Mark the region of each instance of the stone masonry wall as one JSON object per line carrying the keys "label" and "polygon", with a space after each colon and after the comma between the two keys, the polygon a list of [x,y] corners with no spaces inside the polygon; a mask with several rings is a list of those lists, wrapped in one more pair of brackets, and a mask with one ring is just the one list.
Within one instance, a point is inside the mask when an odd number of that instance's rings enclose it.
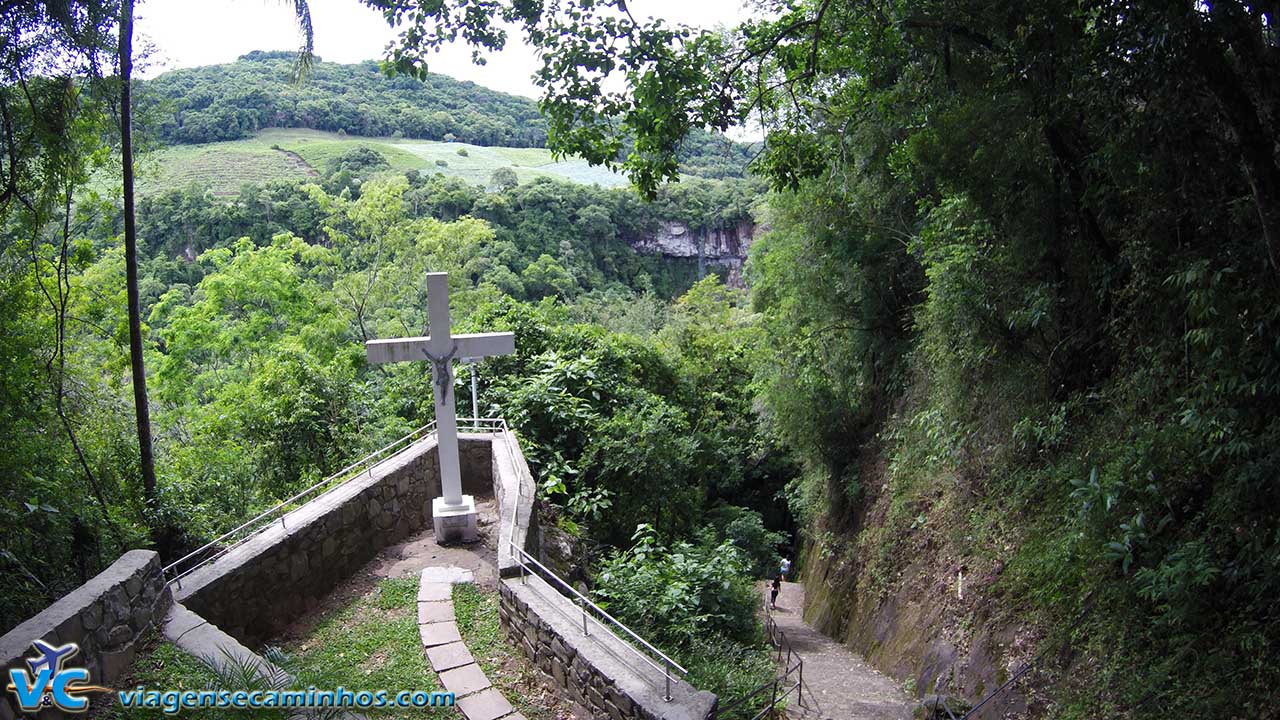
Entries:
{"label": "stone masonry wall", "polygon": [[[430,525],[430,500],[441,493],[435,439],[431,436],[292,512],[222,558],[173,584],[176,600],[247,645],[255,646],[276,634],[309,609],[385,547],[400,542]],[[493,466],[489,438],[482,436],[461,436],[459,446],[464,493],[481,494],[492,493]]]}
{"label": "stone masonry wall", "polygon": [[[31,644],[37,638],[58,646],[72,641],[80,646],[80,652],[68,661],[67,667],[81,667],[89,669],[91,683],[110,687],[133,662],[137,638],[163,621],[171,603],[171,593],[164,581],[158,556],[154,551],[134,550],[124,554],[106,570],[0,638],[0,662],[4,663],[3,676],[7,684],[10,668],[28,669],[24,659],[34,654]],[[0,720],[10,720],[18,715],[13,693],[0,695]],[[57,711],[47,710],[40,713],[41,718],[58,716]]]}
{"label": "stone masonry wall", "polygon": [[632,655],[629,647],[603,630],[593,621],[588,621],[588,634],[582,634],[581,611],[566,597],[558,593],[538,576],[502,580],[500,587],[500,622],[510,640],[519,647],[541,671],[547,674],[576,701],[586,707],[594,718],[613,720],[635,719],[704,720],[711,715],[717,700],[715,694],[697,690],[677,678],[671,682],[671,701],[666,700],[663,674]]}

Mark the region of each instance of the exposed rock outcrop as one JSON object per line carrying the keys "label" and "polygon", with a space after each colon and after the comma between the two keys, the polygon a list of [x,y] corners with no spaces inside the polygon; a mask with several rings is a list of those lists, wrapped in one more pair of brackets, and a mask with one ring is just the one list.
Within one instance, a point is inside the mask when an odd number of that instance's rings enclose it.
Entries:
{"label": "exposed rock outcrop", "polygon": [[722,267],[727,270],[727,284],[739,287],[743,286],[742,269],[751,245],[763,228],[747,220],[732,226],[702,230],[693,230],[683,221],[664,221],[655,234],[635,240],[630,244],[638,253],[683,259],[695,259],[705,265]]}

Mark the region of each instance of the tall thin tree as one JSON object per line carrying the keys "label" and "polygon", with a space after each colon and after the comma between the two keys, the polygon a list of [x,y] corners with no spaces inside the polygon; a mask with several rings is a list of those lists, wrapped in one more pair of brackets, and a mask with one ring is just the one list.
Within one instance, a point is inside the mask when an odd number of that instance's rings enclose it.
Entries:
{"label": "tall thin tree", "polygon": [[119,44],[121,151],[123,182],[123,211],[131,369],[144,496],[148,511],[155,505],[156,482],[141,327],[134,197],[131,96],[133,14],[133,0],[122,0],[120,11],[120,40]]}

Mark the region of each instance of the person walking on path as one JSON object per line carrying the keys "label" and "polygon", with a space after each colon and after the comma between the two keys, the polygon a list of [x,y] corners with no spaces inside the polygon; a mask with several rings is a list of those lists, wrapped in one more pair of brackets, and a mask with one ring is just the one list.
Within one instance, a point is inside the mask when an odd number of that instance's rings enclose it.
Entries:
{"label": "person walking on path", "polygon": [[781,589],[781,581],[780,577],[775,577],[772,583],[770,595],[770,609],[776,609],[776,601]]}
{"label": "person walking on path", "polygon": [[875,669],[862,655],[852,652],[850,648],[816,630],[803,620],[804,585],[794,582],[780,582],[781,590],[776,599],[777,608],[772,617],[778,630],[784,633],[788,642],[803,661],[803,671],[805,704],[801,708],[797,693],[790,693],[787,698],[790,716],[807,720],[911,720],[916,702],[890,679]]}
{"label": "person walking on path", "polygon": [[790,558],[784,557],[780,566],[780,577],[783,582],[787,581],[787,577],[791,568],[791,563]]}

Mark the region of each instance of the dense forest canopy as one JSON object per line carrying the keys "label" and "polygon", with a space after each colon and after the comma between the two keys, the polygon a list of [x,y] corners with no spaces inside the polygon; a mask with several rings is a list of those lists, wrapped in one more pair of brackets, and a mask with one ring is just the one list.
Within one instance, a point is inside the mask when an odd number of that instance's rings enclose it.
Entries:
{"label": "dense forest canopy", "polygon": [[373,61],[347,66],[314,59],[301,80],[295,78],[296,52],[256,51],[242,56],[234,63],[168,71],[142,84],[146,95],[156,106],[158,138],[171,143],[200,143],[243,138],[265,127],[302,127],[368,136],[390,136],[398,132],[405,137],[441,140],[448,136],[473,144],[539,147],[545,145],[546,127],[535,102],[434,73],[418,78],[403,76],[388,78]]}

